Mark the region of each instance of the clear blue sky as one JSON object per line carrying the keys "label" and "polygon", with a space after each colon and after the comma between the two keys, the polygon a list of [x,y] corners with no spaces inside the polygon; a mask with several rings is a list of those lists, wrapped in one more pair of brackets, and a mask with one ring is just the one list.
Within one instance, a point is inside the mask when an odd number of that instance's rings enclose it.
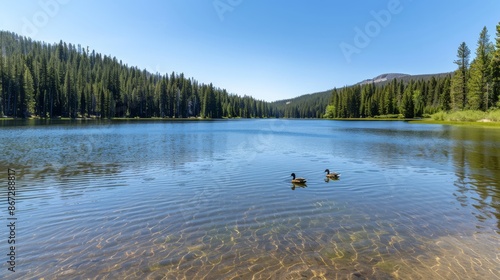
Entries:
{"label": "clear blue sky", "polygon": [[487,26],[491,41],[495,38],[495,27],[500,21],[500,0],[450,0],[442,1],[420,0],[333,1],[253,0],[158,0],[148,1],[46,0],[24,1],[0,0],[0,28],[51,43],[61,40],[93,49],[101,53],[114,56],[129,65],[162,73],[180,72],[201,82],[210,83],[240,95],[249,95],[268,101],[283,99],[351,84],[383,73],[394,72],[413,74],[435,73],[453,71],[458,45],[464,40],[474,53],[481,28]]}

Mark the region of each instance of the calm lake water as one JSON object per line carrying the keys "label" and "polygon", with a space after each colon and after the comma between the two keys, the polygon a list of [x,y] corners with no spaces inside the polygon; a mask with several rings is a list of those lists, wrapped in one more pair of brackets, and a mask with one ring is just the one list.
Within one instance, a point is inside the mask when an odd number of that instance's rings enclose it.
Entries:
{"label": "calm lake water", "polygon": [[[8,271],[8,226],[1,226],[1,279],[324,279],[347,278],[392,279],[500,279],[500,129],[411,124],[405,122],[300,120],[232,120],[228,121],[163,122],[159,121],[73,122],[0,122],[0,169],[2,222],[7,224],[7,168],[16,170],[16,273]],[[325,168],[342,173],[340,180],[325,181]],[[307,179],[307,186],[292,186],[291,172]]]}

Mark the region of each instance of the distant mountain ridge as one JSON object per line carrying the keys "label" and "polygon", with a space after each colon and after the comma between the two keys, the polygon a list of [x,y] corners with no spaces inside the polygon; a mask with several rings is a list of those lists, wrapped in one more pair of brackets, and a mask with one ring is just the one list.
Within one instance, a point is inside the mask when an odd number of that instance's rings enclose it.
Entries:
{"label": "distant mountain ridge", "polygon": [[387,74],[382,74],[375,77],[371,79],[367,79],[360,82],[355,85],[362,85],[372,83],[377,83],[389,81],[394,80],[392,79],[410,76],[409,74],[397,73],[385,73]]}
{"label": "distant mountain ridge", "polygon": [[426,80],[433,78],[431,77],[439,78],[437,77],[442,77],[453,74],[451,73],[453,72],[443,72],[445,73],[427,74],[423,74],[413,75],[401,73],[387,73],[379,75],[371,79],[367,79],[357,83],[357,84],[354,85],[363,85],[367,84],[374,83],[378,85],[382,85],[387,83],[395,79],[398,79],[406,82],[412,80],[421,80],[428,81]]}

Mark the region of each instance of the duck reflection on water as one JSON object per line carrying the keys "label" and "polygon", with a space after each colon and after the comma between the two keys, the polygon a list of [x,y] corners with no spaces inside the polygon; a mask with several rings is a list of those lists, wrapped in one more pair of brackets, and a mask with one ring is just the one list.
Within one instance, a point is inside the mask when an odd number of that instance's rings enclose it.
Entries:
{"label": "duck reflection on water", "polygon": [[305,188],[308,186],[304,183],[292,183],[292,185],[291,189],[294,190],[298,187],[299,188]]}

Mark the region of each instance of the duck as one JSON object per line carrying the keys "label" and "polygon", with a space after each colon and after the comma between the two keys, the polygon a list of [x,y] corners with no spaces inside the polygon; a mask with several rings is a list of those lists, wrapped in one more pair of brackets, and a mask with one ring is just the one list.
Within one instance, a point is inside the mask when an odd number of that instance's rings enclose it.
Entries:
{"label": "duck", "polygon": [[340,173],[332,172],[331,174],[329,169],[326,169],[324,172],[328,173],[326,175],[327,178],[332,179],[339,179],[339,178],[341,174]]}
{"label": "duck", "polygon": [[304,184],[306,183],[306,179],[302,178],[296,178],[296,177],[295,173],[292,173],[291,176],[293,177],[292,182],[292,183],[299,184]]}

